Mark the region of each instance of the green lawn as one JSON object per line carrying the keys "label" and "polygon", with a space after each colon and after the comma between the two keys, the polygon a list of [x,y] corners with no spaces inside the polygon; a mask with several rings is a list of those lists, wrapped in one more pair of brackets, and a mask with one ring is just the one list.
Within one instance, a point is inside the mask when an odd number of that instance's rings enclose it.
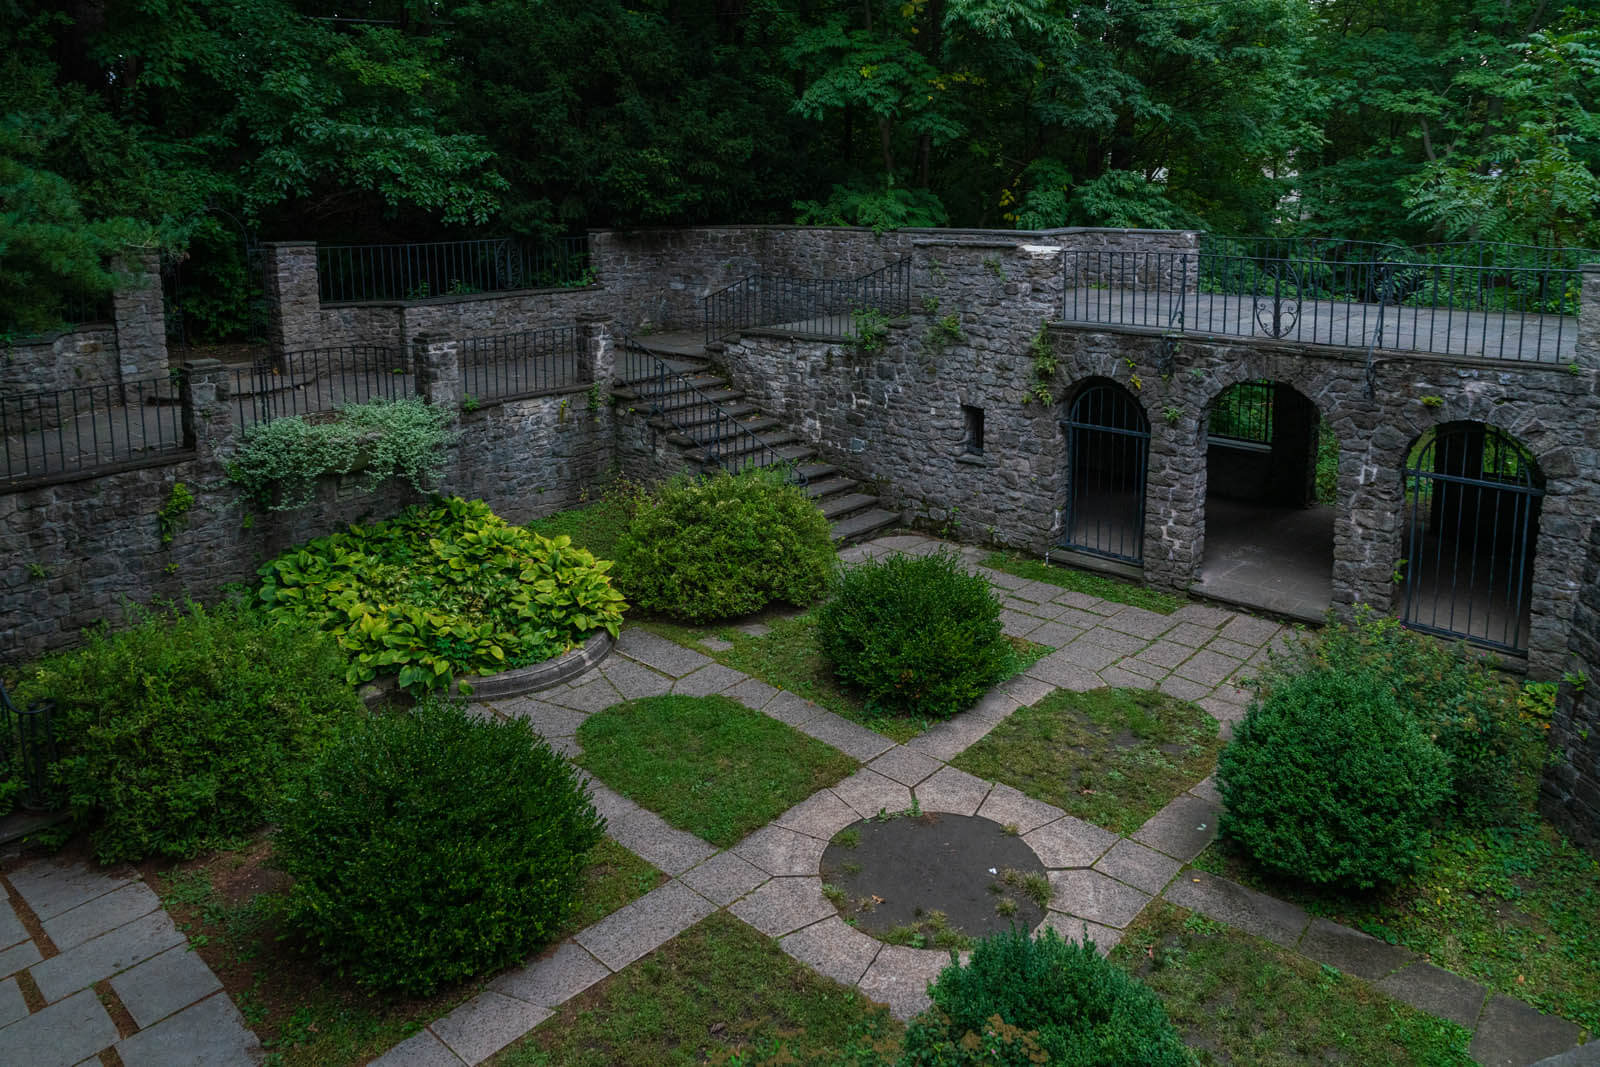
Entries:
{"label": "green lawn", "polygon": [[563,535],[571,537],[574,544],[591,552],[599,559],[612,560],[616,558],[616,544],[629,522],[629,508],[620,493],[578,508],[568,509],[528,523],[528,529],[551,538]]}
{"label": "green lawn", "polygon": [[1198,706],[1154,691],[1104,688],[1082,693],[1059,690],[1033,706],[1019,709],[953,761],[956,767],[983,778],[1003,782],[1079,817],[1122,834],[1131,833],[1168,802],[1211,772],[1222,745],[1215,720]]}
{"label": "green lawn", "polygon": [[982,566],[1025,579],[1042,581],[1104,600],[1136,606],[1162,614],[1170,614],[1184,603],[1180,598],[1123,580],[1063,566],[1047,564],[1040,560],[1015,554],[995,552],[981,560]]}
{"label": "green lawn", "polygon": [[1466,1029],[1398,1003],[1365,983],[1265,941],[1157,900],[1140,915],[1111,954],[1112,961],[1153,987],[1200,1065],[1248,1064],[1252,1067],[1280,1067],[1332,1063],[1428,1067],[1469,1066],[1475,1062],[1466,1054],[1470,1036]]}
{"label": "green lawn", "polygon": [[[262,841],[247,849],[213,854],[200,861],[150,873],[169,912],[219,978],[266,1049],[284,1067],[348,1067],[375,1057],[480,991],[494,976],[489,974],[426,999],[390,999],[362,992],[315,966],[285,939],[281,918],[285,879],[266,864],[268,845]],[[665,876],[608,838],[592,851],[578,899],[561,938],[568,936],[657,886]]]}
{"label": "green lawn", "polygon": [[[654,620],[641,625],[663,636],[714,657],[717,661],[798,695],[900,743],[922,734],[937,720],[874,710],[859,695],[836,681],[830,664],[817,645],[815,618],[809,613],[791,617],[775,616],[767,619],[771,632],[756,638],[728,626],[692,627]],[[1011,675],[1019,673],[1055,649],[1016,638],[1008,638],[1017,654]],[[733,648],[714,652],[700,643],[711,636],[732,642]]]}
{"label": "green lawn", "polygon": [[723,913],[718,912],[568,1003],[552,1017],[490,1061],[496,1067],[659,1067],[674,1065],[776,1063],[842,1067],[893,1063],[904,1028],[856,991],[822,977],[786,956],[775,942]]}
{"label": "green lawn", "polygon": [[619,704],[588,718],[576,736],[585,751],[577,762],[614,789],[672,823],[720,847],[727,847],[805,798],[850,774],[859,766],[853,758],[774,719],[721,696],[695,697],[668,695]]}

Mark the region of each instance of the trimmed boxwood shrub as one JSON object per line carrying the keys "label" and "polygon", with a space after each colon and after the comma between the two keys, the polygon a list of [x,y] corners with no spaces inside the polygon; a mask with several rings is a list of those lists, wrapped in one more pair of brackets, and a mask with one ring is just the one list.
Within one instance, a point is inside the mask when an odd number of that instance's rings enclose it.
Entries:
{"label": "trimmed boxwood shrub", "polygon": [[1036,939],[1019,930],[987,937],[977,944],[967,965],[946,966],[929,991],[934,1006],[908,1026],[900,1067],[967,1064],[1029,1065],[1042,1062],[1077,1067],[1183,1067],[1191,1061],[1159,998],[1149,988],[1099,956],[1087,938],[1082,945],[1063,940],[1049,927]]}
{"label": "trimmed boxwood shrub", "polygon": [[1413,870],[1430,843],[1429,825],[1449,791],[1449,763],[1415,718],[1401,708],[1383,680],[1365,671],[1316,668],[1284,680],[1251,706],[1220,758],[1216,778],[1225,808],[1218,829],[1268,869],[1313,883],[1362,888],[1398,881]]}
{"label": "trimmed boxwood shrub", "polygon": [[722,474],[694,480],[677,479],[642,501],[618,543],[616,578],[628,597],[640,608],[694,623],[754,613],[777,601],[804,608],[825,592],[836,562],[828,521],[802,488],[789,483],[782,470],[754,469],[735,475]]}
{"label": "trimmed boxwood shrub", "polygon": [[468,716],[460,706],[429,700],[408,711],[356,718],[302,776],[287,786],[278,808],[277,861],[293,878],[286,916],[324,963],[368,988],[420,995],[524,957],[558,933],[571,910],[589,850],[599,842],[604,828],[576,771],[523,721],[486,721]]}
{"label": "trimmed boxwood shrub", "polygon": [[368,681],[380,674],[397,673],[400,686],[420,690],[445,688],[457,674],[490,674],[556,657],[601,629],[617,635],[625,605],[606,573],[612,565],[573,545],[565,535],[550,539],[504,522],[483,501],[452,498],[405,510],[397,518],[322,538],[287,552],[261,568],[260,598],[275,617],[303,619],[333,634],[351,659],[345,676],[351,684]]}
{"label": "trimmed boxwood shrub", "polygon": [[1001,607],[984,579],[967,573],[956,554],[944,550],[925,556],[891,555],[850,568],[842,574],[829,601],[818,610],[818,641],[840,680],[863,691],[871,706],[943,718],[965,709],[1014,668],[1017,655],[1002,633]]}
{"label": "trimmed boxwood shrub", "polygon": [[78,826],[87,827],[96,857],[103,862],[134,861],[150,856],[190,857],[209,845],[259,828],[286,772],[326,742],[336,722],[361,707],[344,678],[345,660],[333,639],[304,624],[279,624],[247,606],[228,604],[209,610],[195,604],[166,614],[139,613],[133,626],[119,632],[91,632],[83,649],[48,657],[24,676],[17,695],[20,702],[49,698],[56,702],[55,730],[60,756],[52,775]]}
{"label": "trimmed boxwood shrub", "polygon": [[1451,788],[1451,813],[1471,824],[1491,824],[1504,819],[1516,793],[1504,787],[1514,776],[1517,723],[1516,689],[1493,669],[1491,660],[1462,643],[1451,644],[1404,628],[1397,619],[1373,615],[1365,608],[1353,623],[1330,623],[1315,634],[1274,656],[1255,684],[1264,694],[1305,672],[1320,669],[1361,670],[1387,687],[1402,710],[1417,720],[1448,759]]}

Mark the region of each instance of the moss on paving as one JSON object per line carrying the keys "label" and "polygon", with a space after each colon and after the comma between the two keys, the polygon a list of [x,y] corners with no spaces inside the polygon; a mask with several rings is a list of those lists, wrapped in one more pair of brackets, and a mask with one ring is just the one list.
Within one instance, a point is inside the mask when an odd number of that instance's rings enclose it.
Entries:
{"label": "moss on paving", "polygon": [[852,773],[859,766],[853,758],[772,718],[721,696],[696,697],[667,695],[618,704],[587,719],[576,735],[585,752],[577,761],[611,787],[680,828],[720,847],[727,847],[807,797]]}
{"label": "moss on paving", "polygon": [[1249,1064],[1253,1067],[1288,1067],[1330,1063],[1430,1067],[1468,1067],[1474,1062],[1468,1054],[1469,1031],[1395,1001],[1366,983],[1267,942],[1157,900],[1135,920],[1111,955],[1112,961],[1154,988],[1200,1065]]}
{"label": "moss on paving", "polygon": [[1019,555],[994,552],[979,562],[982,566],[1021,578],[1041,581],[1103,600],[1135,606],[1162,614],[1171,614],[1184,603],[1183,599],[1126,581],[1073,568],[1047,564],[1043,561]]}
{"label": "moss on paving", "polygon": [[1081,693],[1059,690],[1034,705],[1019,709],[952,761],[954,766],[985,779],[999,781],[1093,823],[1123,834],[1132,833],[1169,801],[1212,772],[1222,744],[1215,720],[1200,707],[1155,691],[1103,688]]}
{"label": "moss on paving", "polygon": [[886,1064],[895,1061],[903,1027],[857,991],[820,976],[787,956],[774,942],[720,911],[564,1005],[555,1015],[490,1061],[497,1067],[657,1067],[758,1062],[817,1065]]}

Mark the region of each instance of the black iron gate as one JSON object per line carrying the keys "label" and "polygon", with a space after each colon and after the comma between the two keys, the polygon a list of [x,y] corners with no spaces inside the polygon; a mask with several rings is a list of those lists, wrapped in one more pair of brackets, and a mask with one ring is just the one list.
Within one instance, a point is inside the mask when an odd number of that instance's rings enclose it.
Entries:
{"label": "black iron gate", "polygon": [[1413,448],[1404,474],[1408,521],[1407,554],[1397,570],[1404,578],[1403,622],[1411,628],[1516,653],[1525,653],[1531,600],[1532,570],[1544,481],[1531,454],[1516,440],[1479,422],[1444,425]]}
{"label": "black iron gate", "polygon": [[1066,548],[1134,564],[1142,563],[1145,485],[1150,432],[1148,420],[1136,399],[1119,385],[1109,381],[1092,382],[1077,394],[1062,425],[1067,441],[1068,465],[1067,505],[1060,544]]}

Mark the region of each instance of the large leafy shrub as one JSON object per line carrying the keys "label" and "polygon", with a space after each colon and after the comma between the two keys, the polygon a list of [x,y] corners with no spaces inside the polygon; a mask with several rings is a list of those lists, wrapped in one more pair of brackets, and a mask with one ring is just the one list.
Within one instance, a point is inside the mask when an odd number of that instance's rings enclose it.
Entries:
{"label": "large leafy shrub", "polygon": [[696,622],[753,613],[776,601],[805,607],[824,592],[836,561],[828,522],[803,489],[789,483],[780,470],[753,469],[739,474],[670,482],[640,504],[618,544],[617,581],[634,603],[646,610]]}
{"label": "large leafy shrub", "polygon": [[1158,997],[1140,982],[1100,957],[1090,942],[1079,944],[1064,941],[1049,927],[1036,939],[1019,930],[987,937],[977,944],[967,965],[946,966],[929,990],[934,1006],[911,1023],[906,1034],[901,1067],[968,1064],[1028,1065],[1045,1062],[1073,1067],[1184,1067],[1190,1060]]}
{"label": "large leafy shrub", "polygon": [[1218,829],[1267,868],[1308,882],[1362,888],[1398,881],[1412,871],[1430,843],[1429,825],[1449,791],[1449,762],[1415,718],[1400,707],[1384,681],[1361,669],[1318,668],[1287,678],[1252,705],[1218,760],[1217,781],[1225,807]]}
{"label": "large leafy shrub", "polygon": [[418,995],[524,957],[560,931],[576,894],[589,850],[599,842],[604,828],[576,771],[523,721],[486,721],[470,717],[458,706],[429,700],[409,711],[357,717],[305,772],[283,790],[274,845],[279,864],[294,878],[287,905],[288,919],[326,963],[366,987]]}
{"label": "large leafy shrub", "polygon": [[193,605],[171,614],[144,614],[126,630],[91,634],[84,648],[44,659],[23,678],[19,700],[54,699],[59,756],[53,773],[77,824],[89,827],[95,854],[102,862],[129,861],[151,856],[187,857],[218,841],[259,827],[286,771],[318,749],[341,717],[360,707],[345,679],[345,661],[333,639],[302,623],[276,623],[249,607],[226,605],[210,610]]}
{"label": "large leafy shrub", "polygon": [[1381,683],[1405,712],[1417,720],[1447,757],[1454,812],[1470,823],[1489,823],[1503,817],[1514,793],[1504,787],[1516,772],[1514,751],[1518,721],[1516,689],[1494,671],[1489,660],[1461,643],[1452,645],[1402,627],[1398,620],[1362,612],[1353,623],[1332,623],[1273,657],[1254,684],[1264,694],[1309,671],[1327,668],[1342,671],[1360,671]]}
{"label": "large leafy shrub", "polygon": [[228,470],[228,477],[259,504],[272,510],[293,510],[311,503],[319,477],[362,471],[364,488],[370,490],[390,479],[402,480],[421,493],[437,479],[455,434],[448,428],[453,415],[416,397],[343,405],[335,420],[312,422],[300,417],[285,417],[247,427]]}
{"label": "large leafy shrub", "polygon": [[611,565],[572,545],[566,536],[549,539],[502,521],[482,502],[453,498],[409,509],[394,519],[323,538],[288,552],[263,567],[260,597],[274,616],[304,619],[334,634],[351,659],[346,676],[353,684],[396,671],[402,688],[441,689],[458,673],[488,674],[554,657],[601,629],[617,634],[625,604],[606,574]]}
{"label": "large leafy shrub", "polygon": [[895,554],[850,568],[841,575],[831,599],[818,610],[818,641],[839,679],[862,690],[874,706],[943,718],[967,708],[1015,666],[1015,652],[1002,634],[1001,607],[984,579],[967,573],[957,555],[944,551],[920,557]]}

